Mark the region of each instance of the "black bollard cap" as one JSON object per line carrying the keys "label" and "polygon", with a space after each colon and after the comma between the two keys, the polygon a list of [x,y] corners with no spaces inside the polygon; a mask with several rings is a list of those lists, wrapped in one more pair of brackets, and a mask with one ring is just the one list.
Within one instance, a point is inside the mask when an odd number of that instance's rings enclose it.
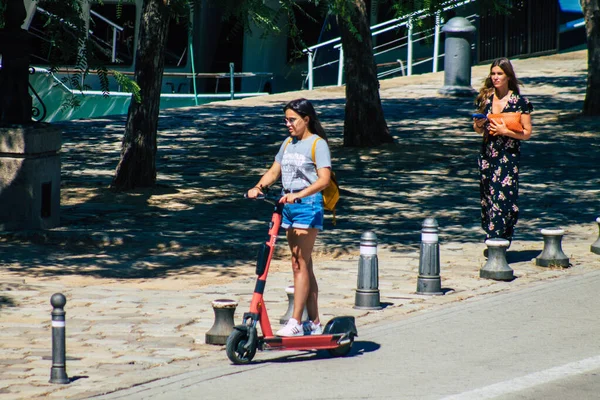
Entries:
{"label": "black bollard cap", "polygon": [[56,293],[51,296],[50,302],[51,304],[54,308],[63,308],[66,304],[66,298],[63,294],[59,293]]}

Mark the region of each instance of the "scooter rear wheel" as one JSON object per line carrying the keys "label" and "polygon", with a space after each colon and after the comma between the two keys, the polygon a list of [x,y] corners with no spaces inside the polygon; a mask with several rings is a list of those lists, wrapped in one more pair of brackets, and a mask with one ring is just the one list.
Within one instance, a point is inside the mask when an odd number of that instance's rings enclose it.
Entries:
{"label": "scooter rear wheel", "polygon": [[248,340],[248,336],[247,332],[239,331],[241,330],[234,329],[227,339],[226,346],[226,353],[229,359],[235,364],[241,365],[250,363],[254,356],[257,350],[255,346],[253,346],[249,349],[244,348]]}
{"label": "scooter rear wheel", "polygon": [[328,349],[329,354],[334,357],[344,357],[348,355],[350,353],[354,339],[352,338],[351,338],[349,343],[343,345],[339,347],[331,349]]}

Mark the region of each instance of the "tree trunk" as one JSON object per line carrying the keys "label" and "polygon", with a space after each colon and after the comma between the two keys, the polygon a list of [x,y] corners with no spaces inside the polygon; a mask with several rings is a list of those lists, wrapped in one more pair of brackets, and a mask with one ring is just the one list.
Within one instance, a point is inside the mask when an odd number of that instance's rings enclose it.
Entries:
{"label": "tree trunk", "polygon": [[582,0],[581,3],[585,19],[586,27],[588,50],[588,75],[586,93],[583,109],[583,115],[596,116],[600,115],[600,0]]}
{"label": "tree trunk", "polygon": [[338,17],[344,54],[344,66],[346,81],[346,100],[344,130],[344,146],[355,147],[365,147],[376,146],[383,143],[392,143],[393,139],[389,132],[384,116],[379,93],[379,87],[372,47],[372,40],[368,23],[366,6],[364,0],[347,0],[348,12],[345,16]]}
{"label": "tree trunk", "polygon": [[111,185],[114,190],[127,190],[139,187],[149,187],[154,185],[156,181],[156,162],[158,117],[160,109],[160,97],[164,67],[164,53],[166,45],[169,17],[169,10],[164,0],[144,0],[142,10],[140,32],[137,47],[134,78],[140,87],[142,102],[138,103],[132,98],[128,113],[124,137],[122,143],[121,158]]}

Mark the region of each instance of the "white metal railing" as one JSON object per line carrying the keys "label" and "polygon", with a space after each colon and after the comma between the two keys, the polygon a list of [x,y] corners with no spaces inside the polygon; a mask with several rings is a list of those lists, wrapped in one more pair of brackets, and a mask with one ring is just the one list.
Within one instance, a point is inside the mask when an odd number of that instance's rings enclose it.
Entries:
{"label": "white metal railing", "polygon": [[[110,20],[95,11],[90,9],[90,14],[95,17],[103,21],[112,27],[112,38],[111,55],[112,63],[116,62],[117,58],[117,48],[118,32],[123,32],[124,28],[116,24]],[[90,29],[90,34],[94,35],[93,33]]]}
{"label": "white metal railing", "polygon": [[[432,72],[438,72],[438,61],[439,57],[444,56],[439,54],[439,47],[440,27],[444,22],[441,17],[441,12],[446,11],[469,4],[476,0],[455,0],[444,3],[442,9],[435,14],[435,25],[433,29],[433,33],[413,40],[415,21],[432,16],[427,10],[420,10],[405,16],[380,23],[370,27],[372,38],[386,32],[403,27],[408,29],[407,35],[403,37],[374,47],[374,56],[380,55],[393,50],[397,50],[403,47],[407,47],[407,56],[406,65],[399,59],[400,68],[395,70],[382,72],[378,77],[386,76],[394,73],[406,71],[406,75],[412,75],[412,67],[432,60],[433,63]],[[307,55],[308,61],[308,67],[306,80],[308,83],[308,89],[312,90],[314,86],[314,71],[321,68],[338,63],[338,71],[337,86],[343,85],[343,70],[344,56],[340,37],[328,40],[328,41],[311,46],[303,50],[303,53]],[[430,37],[433,36],[434,40],[433,56],[415,63],[413,61],[413,44]],[[339,51],[339,56],[337,60],[330,61],[314,66],[315,58],[319,50],[327,47],[331,47]],[[406,39],[406,43],[377,52],[376,49],[386,46],[395,41],[400,42]],[[466,19],[473,19],[474,16],[470,16]]]}
{"label": "white metal railing", "polygon": [[[121,32],[125,29],[98,13],[90,9],[90,14],[95,17],[101,20],[107,24],[112,28],[112,44],[107,43],[96,36],[92,30],[88,30],[88,34],[95,38],[99,42],[103,43],[105,46],[110,47],[111,51],[111,59],[113,63],[117,61],[117,54],[118,32]],[[40,12],[52,18],[54,18],[72,28],[76,27],[72,24],[67,22],[63,19],[54,14],[53,14],[41,7],[37,6],[33,11],[29,21],[28,22],[30,23],[34,13],[36,12]],[[42,38],[47,41],[49,39]]]}
{"label": "white metal railing", "polygon": [[[434,35],[434,43],[433,56],[421,60],[416,62],[412,62],[412,58],[409,58],[412,66],[419,66],[419,65],[431,62],[433,63],[432,72],[438,72],[438,62],[439,58],[444,57],[446,53],[439,53],[439,27],[434,28],[435,33],[420,37],[419,39],[412,41],[415,43],[427,39]],[[398,73],[402,73],[403,76],[412,74],[412,69],[409,74],[408,65],[406,68],[401,58],[396,61],[399,65],[399,67],[381,72],[377,74],[378,78],[379,78]],[[477,18],[476,14],[465,17],[465,18],[472,22]],[[388,50],[395,50],[408,45],[406,43]],[[470,48],[474,49],[474,44],[472,44]],[[405,39],[408,37],[404,37],[400,39]],[[381,53],[376,53],[377,55]]]}

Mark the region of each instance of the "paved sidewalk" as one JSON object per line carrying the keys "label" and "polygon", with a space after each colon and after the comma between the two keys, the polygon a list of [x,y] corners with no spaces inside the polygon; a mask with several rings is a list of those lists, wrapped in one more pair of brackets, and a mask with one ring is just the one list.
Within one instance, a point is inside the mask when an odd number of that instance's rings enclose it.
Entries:
{"label": "paved sidewalk", "polygon": [[[86,398],[199,368],[228,363],[223,347],[204,344],[205,334],[214,322],[211,300],[225,298],[239,301],[235,322],[247,308],[254,285],[254,265],[257,246],[266,236],[270,205],[242,200],[241,195],[266,170],[286,133],[281,123],[283,103],[300,95],[314,100],[329,135],[337,174],[343,190],[336,228],[328,225],[318,240],[315,257],[323,321],[337,315],[356,315],[358,328],[420,313],[474,297],[541,284],[546,281],[600,269],[600,256],[590,253],[590,246],[598,237],[600,178],[598,171],[598,119],[578,118],[585,92],[587,53],[580,52],[514,61],[515,68],[534,107],[534,138],[523,146],[520,201],[522,214],[508,260],[518,279],[508,283],[479,279],[479,270],[485,263],[479,217],[476,157],[480,139],[470,128],[471,99],[445,98],[436,93],[443,84],[443,73],[382,80],[381,93],[386,119],[397,144],[370,149],[342,148],[344,90],[336,87],[163,111],[159,125],[158,188],[117,195],[107,189],[118,161],[125,117],[75,121],[59,124],[63,130],[61,227],[45,232],[0,233],[0,398]],[[370,229],[378,235],[381,302],[386,306],[379,312],[353,309],[360,235]],[[435,297],[416,295],[421,222],[427,217],[435,217],[440,225],[442,285],[447,294]],[[58,291],[67,296],[67,372],[72,381],[69,385],[48,384],[51,364],[50,296]],[[288,307],[284,288],[292,283],[283,236],[267,283],[266,300],[272,322],[277,322]],[[542,250],[541,228],[554,226],[566,229],[562,247],[571,260],[571,268],[540,268],[532,261]],[[473,67],[473,88],[478,88],[489,67]]]}

